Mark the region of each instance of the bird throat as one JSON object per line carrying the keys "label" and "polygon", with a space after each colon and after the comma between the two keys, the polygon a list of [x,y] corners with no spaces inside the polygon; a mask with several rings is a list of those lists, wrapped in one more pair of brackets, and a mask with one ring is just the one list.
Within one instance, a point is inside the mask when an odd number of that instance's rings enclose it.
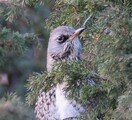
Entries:
{"label": "bird throat", "polygon": [[48,58],[47,61],[47,70],[50,71],[51,71],[54,66],[57,64],[55,63],[65,62],[73,60],[75,61],[76,59],[76,61],[80,60],[81,52],[82,47],[80,42],[79,39],[74,39],[76,40],[68,40],[60,47],[63,49],[54,50],[56,51],[49,52],[47,58]]}
{"label": "bird throat", "polygon": [[61,61],[60,60],[62,61],[73,60],[79,60],[80,58],[80,56],[78,52],[80,51],[78,50],[76,50],[74,41],[72,41],[68,40],[65,44],[63,50],[59,53],[55,55],[56,54],[52,55],[52,58],[57,61]]}

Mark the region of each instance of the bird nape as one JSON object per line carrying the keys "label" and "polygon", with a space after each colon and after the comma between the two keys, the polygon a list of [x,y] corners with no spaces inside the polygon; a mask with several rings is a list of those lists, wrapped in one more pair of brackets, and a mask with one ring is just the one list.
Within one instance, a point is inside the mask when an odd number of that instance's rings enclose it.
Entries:
{"label": "bird nape", "polygon": [[[35,109],[36,117],[39,120],[68,120],[75,119],[79,116],[86,111],[83,105],[79,104],[76,100],[67,98],[67,90],[66,92],[67,84],[67,78],[65,75],[63,82],[57,84],[47,92],[44,91],[39,94]],[[79,60],[81,59],[81,55],[82,47],[80,40],[78,36],[85,30],[85,27],[80,28],[76,30],[72,27],[66,26],[61,26],[56,28],[51,32],[48,45],[47,56],[47,71],[50,73],[52,70],[55,64],[60,61],[61,61],[62,64],[65,61],[72,61]]]}

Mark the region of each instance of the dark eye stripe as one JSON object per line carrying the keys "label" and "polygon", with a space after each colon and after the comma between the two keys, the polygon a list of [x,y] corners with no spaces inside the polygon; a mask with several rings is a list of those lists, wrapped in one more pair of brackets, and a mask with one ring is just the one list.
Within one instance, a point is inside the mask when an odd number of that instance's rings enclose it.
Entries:
{"label": "dark eye stripe", "polygon": [[67,39],[66,40],[70,37],[67,35],[62,36],[65,38],[63,39]]}

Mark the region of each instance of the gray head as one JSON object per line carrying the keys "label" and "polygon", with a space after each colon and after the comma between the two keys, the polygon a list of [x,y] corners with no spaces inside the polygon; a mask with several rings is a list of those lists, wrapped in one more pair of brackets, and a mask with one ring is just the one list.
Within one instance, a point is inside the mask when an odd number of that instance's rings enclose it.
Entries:
{"label": "gray head", "polygon": [[76,59],[80,59],[81,49],[82,51],[82,46],[80,42],[79,35],[85,28],[80,28],[76,30],[72,27],[66,26],[60,26],[56,28],[51,32],[49,41],[48,45],[47,58],[47,69],[49,72],[52,68],[52,67],[56,61],[62,60],[66,60],[71,59],[69,60]]}

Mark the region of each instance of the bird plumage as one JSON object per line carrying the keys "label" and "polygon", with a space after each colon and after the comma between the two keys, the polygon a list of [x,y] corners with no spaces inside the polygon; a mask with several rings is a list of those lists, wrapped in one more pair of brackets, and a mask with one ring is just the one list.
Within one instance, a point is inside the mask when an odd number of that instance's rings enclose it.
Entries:
{"label": "bird plumage", "polygon": [[[60,26],[56,28],[51,32],[48,45],[47,58],[47,69],[49,72],[52,68],[54,64],[54,62],[55,62],[59,60],[73,59],[80,58],[81,50],[82,50],[82,46],[78,37],[76,37],[73,41],[69,40],[69,38],[75,31],[76,30],[72,27],[66,26]],[[68,38],[63,40],[63,42],[61,39],[61,43],[58,39],[62,36],[68,36]]]}
{"label": "bird plumage", "polygon": [[[42,92],[38,97],[38,101],[37,99],[35,110],[37,119],[40,120],[65,120],[71,118],[75,118],[81,114],[83,111],[84,113],[84,108],[74,100],[72,99],[68,99],[66,94],[67,94],[65,90],[67,86],[67,83],[65,79],[65,82],[61,83],[58,83],[57,86],[56,86],[47,92]],[[55,64],[56,62],[61,61],[69,60],[80,59],[81,58],[81,54],[82,46],[79,37],[74,35],[76,31],[73,27],[65,26],[61,26],[56,28],[51,32],[49,41],[48,45],[47,56],[47,71],[50,72]]]}

